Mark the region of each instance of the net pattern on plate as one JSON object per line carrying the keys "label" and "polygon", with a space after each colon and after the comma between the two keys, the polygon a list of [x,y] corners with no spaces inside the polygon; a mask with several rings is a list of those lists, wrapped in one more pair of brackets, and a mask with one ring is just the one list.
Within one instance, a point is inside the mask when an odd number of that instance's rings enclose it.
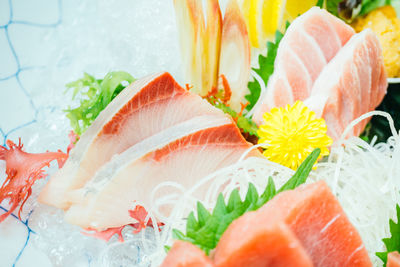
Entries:
{"label": "net pattern on plate", "polygon": [[[21,81],[21,75],[23,72],[44,67],[42,66],[25,66],[21,63],[21,59],[17,52],[9,31],[10,25],[20,25],[28,27],[50,28],[54,28],[61,24],[62,20],[62,0],[57,0],[58,18],[56,22],[48,24],[37,23],[33,21],[14,19],[14,9],[12,0],[8,0],[9,14],[8,22],[2,25],[0,23],[0,34],[4,34],[6,38],[12,58],[17,67],[16,71],[9,75],[3,75],[0,71],[0,90],[8,90],[4,84],[8,81],[14,79],[19,86],[15,89],[20,91],[28,100],[30,106],[33,111],[33,119],[30,120],[8,130],[4,130],[3,123],[5,122],[0,122],[0,138],[2,138],[3,146],[6,146],[6,141],[10,134],[20,129],[28,126],[37,123],[38,109],[32,99],[25,85]],[[29,226],[29,217],[33,210],[31,210],[23,220],[19,220],[18,216],[12,213],[11,217],[26,227],[27,231],[25,242],[14,261],[13,266],[15,266],[21,257],[30,240],[31,234],[36,234]],[[0,212],[7,212],[6,208],[0,205]],[[6,93],[14,94],[16,92],[14,91]],[[7,101],[7,99],[2,99],[2,101]],[[23,116],[23,114],[19,114],[18,116]],[[3,110],[0,112],[7,112]]]}

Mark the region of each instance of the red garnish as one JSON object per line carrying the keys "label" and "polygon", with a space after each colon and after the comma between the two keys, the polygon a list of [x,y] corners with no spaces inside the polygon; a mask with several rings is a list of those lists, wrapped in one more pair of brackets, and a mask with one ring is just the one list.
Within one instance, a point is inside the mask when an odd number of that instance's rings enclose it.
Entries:
{"label": "red garnish", "polygon": [[[130,210],[128,211],[130,216],[138,221],[139,222],[135,224],[134,228],[136,228],[134,231],[134,233],[139,233],[140,231],[148,226],[150,227],[154,227],[153,224],[152,220],[150,217],[147,222],[145,221],[148,214],[144,207],[140,205],[136,205],[135,209],[134,210]],[[164,224],[159,222],[157,225],[160,231],[160,227],[164,225]]]}
{"label": "red garnish", "polygon": [[219,103],[223,103],[224,105],[229,106],[229,102],[232,95],[232,92],[228,81],[225,76],[226,75],[220,75],[221,81],[220,85],[223,89],[218,89],[217,87],[213,86],[211,90],[203,98],[207,100],[212,104],[214,105],[219,102]]}
{"label": "red garnish", "polygon": [[204,96],[204,98],[209,100],[213,100],[214,99],[215,101],[217,97],[218,99],[217,95],[219,92],[217,88],[218,87],[213,86],[211,90],[211,91],[208,92],[206,96]]}
{"label": "red garnish", "polygon": [[36,180],[47,177],[42,169],[46,166],[49,166],[51,161],[57,160],[59,168],[61,168],[68,156],[68,155],[60,151],[56,152],[50,152],[34,154],[22,151],[23,146],[21,143],[21,139],[19,139],[19,145],[14,144],[11,140],[7,140],[8,150],[6,147],[0,146],[0,160],[4,160],[6,163],[6,173],[7,177],[0,189],[0,204],[6,199],[8,199],[11,206],[8,212],[0,215],[0,223],[4,220],[20,205],[18,216],[21,220],[21,213],[23,206],[31,194],[32,192],[32,187]]}
{"label": "red garnish", "polygon": [[242,116],[245,109],[249,104],[249,102],[245,103],[247,104],[240,103],[241,107],[241,111],[239,112],[235,118],[232,119],[237,123],[237,120],[240,119],[238,118]]}
{"label": "red garnish", "polygon": [[112,228],[109,228],[103,231],[98,231],[94,229],[90,228],[85,229],[85,231],[90,231],[88,232],[84,232],[84,231],[81,233],[87,236],[90,236],[104,240],[108,242],[116,233],[117,233],[119,242],[123,242],[124,240],[122,234],[122,230],[128,225],[124,225],[124,226]]}
{"label": "red garnish", "polygon": [[189,91],[195,86],[187,84],[184,86],[186,86],[186,90]]}
{"label": "red garnish", "polygon": [[224,74],[221,74],[220,76],[222,80],[222,84],[224,89],[224,98],[222,100],[225,104],[230,100],[232,93],[229,83],[227,79]]}
{"label": "red garnish", "polygon": [[[123,242],[124,240],[122,235],[122,231],[126,226],[130,226],[134,229],[133,233],[139,233],[143,229],[147,227],[154,227],[151,219],[148,219],[147,224],[146,222],[147,212],[144,207],[140,205],[136,205],[135,209],[128,211],[130,216],[138,221],[137,223],[125,225],[120,227],[110,228],[103,231],[98,231],[94,229],[88,228],[84,230],[91,232],[82,232],[83,234],[105,240],[105,241],[109,241],[113,235],[117,234],[119,242]],[[160,227],[164,225],[163,223],[157,223],[158,230],[161,231]]]}
{"label": "red garnish", "polygon": [[67,154],[69,154],[70,150],[75,147],[75,145],[78,141],[80,137],[78,134],[76,134],[72,129],[68,135],[69,139],[70,139],[70,143],[67,148]]}

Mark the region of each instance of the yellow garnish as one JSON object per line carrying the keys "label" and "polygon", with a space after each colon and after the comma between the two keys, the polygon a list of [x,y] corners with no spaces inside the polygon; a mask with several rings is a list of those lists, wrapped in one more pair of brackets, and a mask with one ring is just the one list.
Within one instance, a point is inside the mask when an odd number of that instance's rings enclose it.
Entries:
{"label": "yellow garnish", "polygon": [[263,148],[267,149],[262,153],[270,160],[295,170],[315,148],[320,148],[321,152],[320,157],[330,154],[328,148],[332,144],[332,140],[327,134],[327,127],[324,119],[317,119],[315,113],[307,108],[300,100],[292,105],[288,105],[284,108],[274,108],[263,115],[264,123],[259,127],[258,134],[260,138],[258,143],[265,143],[269,145]]}
{"label": "yellow garnish", "polygon": [[380,41],[382,47],[382,51],[385,67],[388,77],[400,77],[400,19],[397,17],[395,9],[391,6],[385,6],[369,12],[366,16],[358,18],[355,22],[352,23],[353,28],[358,32],[368,28],[372,29],[377,35]]}
{"label": "yellow garnish", "polygon": [[261,0],[243,0],[241,6],[242,12],[246,20],[246,22],[250,39],[250,42],[253,47],[259,47],[259,42],[258,37],[259,33],[259,26],[257,26],[257,15],[260,11],[258,9],[258,2]]}
{"label": "yellow garnish", "polygon": [[257,48],[264,47],[267,40],[273,40],[276,30],[284,31],[287,20],[290,22],[298,16],[305,12],[317,3],[317,0],[301,0],[303,1],[295,0],[238,0],[245,18],[252,46]]}

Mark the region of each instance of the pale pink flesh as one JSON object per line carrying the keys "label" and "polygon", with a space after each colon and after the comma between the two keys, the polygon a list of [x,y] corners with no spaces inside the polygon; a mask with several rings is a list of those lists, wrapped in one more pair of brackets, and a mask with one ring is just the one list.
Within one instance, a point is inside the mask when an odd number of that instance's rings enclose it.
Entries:
{"label": "pale pink flesh", "polygon": [[387,267],[400,267],[400,256],[399,252],[395,251],[391,252],[390,252],[387,257]]}
{"label": "pale pink flesh", "polygon": [[[380,103],[386,93],[387,84],[382,57],[381,49],[377,37],[369,30],[354,35],[354,31],[338,19],[317,8],[313,8],[294,21],[281,41],[275,63],[275,70],[268,83],[267,91],[261,97],[261,102],[254,114],[254,120],[259,124],[263,123],[262,115],[273,107],[281,107],[301,99],[319,117],[324,117],[328,127],[328,133],[335,141],[339,138],[351,121],[366,113],[375,109]],[[359,136],[369,120],[364,120],[353,128],[346,136]]]}
{"label": "pale pink flesh", "polygon": [[214,266],[209,257],[207,257],[205,253],[199,248],[191,243],[184,241],[177,240],[174,243],[160,267],[212,267]]}
{"label": "pale pink flesh", "polygon": [[171,126],[189,119],[198,115],[215,114],[222,116],[222,112],[213,107],[198,96],[188,92],[178,85],[169,73],[163,73],[144,78],[137,81],[122,91],[101,113],[92,125],[82,136],[80,140],[72,151],[69,158],[62,169],[52,177],[39,196],[39,202],[65,209],[71,204],[65,199],[65,195],[68,191],[82,187],[87,181],[91,179],[98,169],[115,155],[124,151],[131,146]]}
{"label": "pale pink flesh", "polygon": [[[133,208],[138,203],[147,209],[154,206],[150,198],[151,191],[158,185],[164,182],[174,182],[180,184],[187,189],[194,185],[198,180],[220,168],[227,166],[237,161],[246,149],[251,147],[243,138],[234,123],[228,118],[218,118],[201,117],[195,118],[173,127],[140,143],[114,158],[101,169],[92,180],[83,188],[70,193],[70,199],[74,203],[66,213],[66,220],[71,223],[85,228],[89,227],[99,230],[134,223],[133,219],[128,215],[128,210]],[[171,192],[182,193],[167,186],[154,196],[158,199]],[[164,214],[169,215],[170,207],[166,206],[161,209]],[[178,131],[178,136],[171,136]]]}
{"label": "pale pink flesh", "polygon": [[[324,69],[314,84],[310,98],[305,101],[306,105],[317,112],[317,116],[325,117],[328,127],[328,134],[335,140],[339,138],[351,121],[357,118],[363,114],[373,110],[378,106],[386,92],[387,83],[385,73],[383,69],[383,63],[380,45],[376,35],[370,30],[366,30],[353,36],[349,42],[343,47],[335,57]],[[365,120],[351,130],[348,136],[357,136],[361,134],[368,120]]]}
{"label": "pale pink flesh", "polygon": [[[266,92],[261,97],[261,103],[256,109],[253,117],[257,124],[262,124],[262,115],[273,107],[279,107],[292,103],[297,100],[305,100],[311,92],[313,84],[326,64],[331,60],[342,47],[354,34],[354,30],[349,26],[324,10],[314,7],[299,17],[290,25],[281,42],[276,56],[274,73],[270,78]],[[280,90],[283,86],[285,90]]]}
{"label": "pale pink flesh", "polygon": [[280,193],[265,205],[256,211],[259,222],[268,221],[273,217],[282,219],[290,228],[294,233],[311,258],[314,267],[334,267],[338,266],[349,267],[372,267],[368,253],[359,234],[354,226],[350,222],[340,204],[327,185],[323,180],[312,184],[302,185],[294,190],[290,190]]}
{"label": "pale pink flesh", "polygon": [[222,235],[218,243],[214,253],[214,262],[216,267],[241,267],[245,266],[252,267],[286,267],[290,266],[295,267],[312,267],[313,265],[310,257],[291,229],[283,222],[273,214],[268,217],[261,220],[256,211],[250,211],[233,221]]}

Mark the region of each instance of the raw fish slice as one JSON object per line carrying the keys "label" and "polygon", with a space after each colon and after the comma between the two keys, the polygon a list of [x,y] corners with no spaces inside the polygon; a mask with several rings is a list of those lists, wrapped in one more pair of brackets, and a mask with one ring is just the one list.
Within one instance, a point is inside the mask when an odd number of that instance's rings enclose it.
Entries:
{"label": "raw fish slice", "polygon": [[[74,203],[66,213],[65,218],[68,222],[85,228],[89,227],[98,230],[129,224],[136,222],[128,215],[128,210],[132,209],[137,204],[144,206],[147,210],[155,204],[151,202],[151,191],[162,182],[172,182],[181,184],[185,188],[191,187],[201,178],[216,170],[236,162],[250,145],[244,140],[235,124],[229,118],[221,116],[201,116],[172,127],[137,144],[121,154],[113,157],[111,161],[104,165],[91,181],[83,188],[70,193],[71,201]],[[166,193],[177,193],[172,188],[164,188],[155,195],[156,200],[164,197]],[[162,206],[160,209],[164,216],[168,216],[169,207]],[[200,200],[203,195],[199,195]]]}
{"label": "raw fish slice", "polygon": [[[304,88],[311,88],[313,83],[312,77],[310,77],[309,72],[304,64],[300,58],[293,50],[289,50],[287,54],[283,55],[282,60],[282,68],[286,70],[286,78],[290,86],[291,90],[291,94],[293,99],[298,99],[302,100],[308,97],[310,92],[308,90],[304,90]],[[278,103],[279,106],[284,105],[282,102]],[[290,95],[287,96],[290,97]]]}
{"label": "raw fish slice", "polygon": [[222,112],[213,107],[198,96],[188,92],[178,85],[169,73],[163,73],[150,76],[137,81],[126,88],[104,109],[83,135],[71,153],[63,168],[52,177],[39,196],[39,202],[65,209],[70,205],[65,198],[65,194],[70,190],[80,188],[89,180],[103,164],[110,160],[113,155],[122,152],[131,146],[169,127],[198,115],[215,114],[222,116]]}
{"label": "raw fish slice", "polygon": [[273,217],[279,218],[285,222],[295,234],[312,259],[314,266],[319,267],[341,266],[342,267],[373,266],[360,236],[354,226],[351,224],[339,203],[324,181],[320,181],[309,185],[303,185],[294,190],[283,192],[279,194],[257,211],[257,221],[262,222],[269,220]]}
{"label": "raw fish slice", "polygon": [[223,234],[215,250],[214,259],[215,266],[220,267],[241,267],[245,266],[252,267],[285,267],[289,266],[296,267],[313,267],[312,261],[304,248],[292,231],[282,220],[278,220],[273,216],[265,220],[261,220],[256,212],[248,212],[233,222]]}
{"label": "raw fish slice", "polygon": [[162,263],[161,267],[210,267],[214,266],[210,259],[206,256],[204,252],[194,245],[188,242],[182,241],[175,241],[167,256]]}
{"label": "raw fish slice", "polygon": [[[293,103],[297,100],[304,100],[310,95],[313,84],[326,64],[330,61],[355,32],[351,27],[339,19],[330,14],[326,11],[317,7],[314,7],[293,21],[287,30],[280,43],[275,61],[274,72],[268,83],[267,90],[260,97],[261,105],[258,106],[253,117],[257,124],[262,124],[262,115],[274,107],[284,106]],[[284,87],[284,92],[280,89]]]}
{"label": "raw fish slice", "polygon": [[294,102],[294,98],[292,93],[292,89],[290,85],[286,76],[281,76],[278,74],[271,76],[268,83],[274,88],[277,93],[272,96],[262,97],[266,95],[263,93],[259,98],[263,97],[263,103],[257,103],[256,110],[253,116],[253,120],[259,125],[263,123],[262,115],[270,109],[266,107],[273,107],[277,104],[274,103],[280,103],[284,105],[283,103],[290,103]]}
{"label": "raw fish slice", "polygon": [[[346,126],[353,120],[365,113],[374,110],[382,100],[386,92],[387,83],[380,45],[376,35],[368,29],[352,37],[350,41],[346,44],[324,69],[314,84],[310,98],[305,101],[306,105],[316,112],[317,116],[324,117],[327,123],[328,129],[328,133],[334,140],[338,139],[343,132]],[[351,137],[360,135],[368,121],[364,120],[350,132]]]}
{"label": "raw fish slice", "polygon": [[275,106],[283,106],[289,103],[293,103],[295,99],[304,99],[309,96],[309,92],[303,88],[312,88],[312,81],[308,71],[303,64],[300,59],[292,50],[288,50],[283,56],[282,54],[282,59],[280,68],[285,70],[285,72],[276,72],[271,78],[268,84],[268,88],[274,88],[275,94],[268,94],[273,91],[267,91],[267,97],[265,104],[267,104],[272,107]]}
{"label": "raw fish slice", "polygon": [[387,267],[400,267],[400,256],[399,252],[395,251],[391,252],[390,252],[387,257]]}

